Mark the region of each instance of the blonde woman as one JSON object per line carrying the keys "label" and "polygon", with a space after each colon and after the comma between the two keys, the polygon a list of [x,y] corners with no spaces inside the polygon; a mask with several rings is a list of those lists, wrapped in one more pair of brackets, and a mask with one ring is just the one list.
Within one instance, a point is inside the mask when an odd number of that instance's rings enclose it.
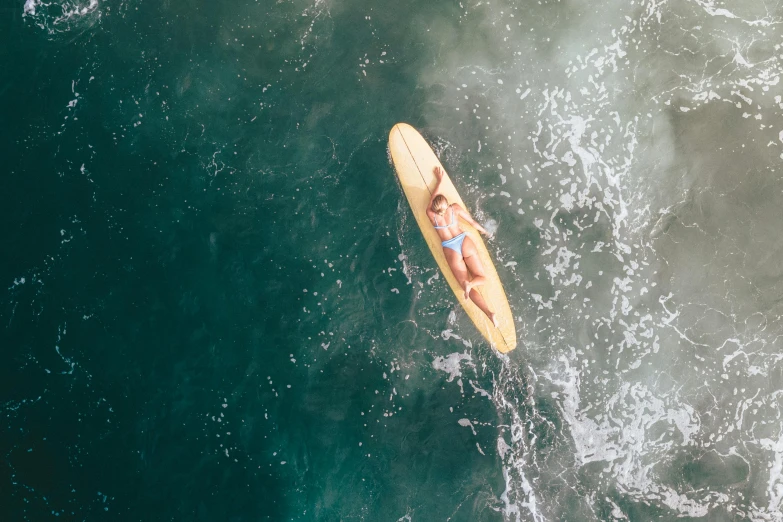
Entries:
{"label": "blonde woman", "polygon": [[465,290],[465,299],[471,299],[488,317],[497,328],[498,324],[495,313],[490,310],[485,300],[475,287],[482,285],[486,282],[483,266],[474,243],[466,233],[460,229],[458,218],[462,218],[484,235],[489,236],[488,232],[471,217],[469,213],[458,204],[449,204],[445,196],[440,193],[441,184],[444,172],[441,168],[436,166],[433,171],[438,181],[432,194],[427,210],[427,214],[442,241],[443,250],[447,261],[460,286]]}

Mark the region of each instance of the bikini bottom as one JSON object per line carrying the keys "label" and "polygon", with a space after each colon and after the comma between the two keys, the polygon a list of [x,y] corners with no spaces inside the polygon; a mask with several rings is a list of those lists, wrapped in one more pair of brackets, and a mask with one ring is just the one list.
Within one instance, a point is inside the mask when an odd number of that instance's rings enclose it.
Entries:
{"label": "bikini bottom", "polygon": [[462,255],[462,246],[463,242],[466,237],[466,233],[462,231],[462,233],[448,240],[442,242],[442,246],[445,248],[449,248],[453,250]]}

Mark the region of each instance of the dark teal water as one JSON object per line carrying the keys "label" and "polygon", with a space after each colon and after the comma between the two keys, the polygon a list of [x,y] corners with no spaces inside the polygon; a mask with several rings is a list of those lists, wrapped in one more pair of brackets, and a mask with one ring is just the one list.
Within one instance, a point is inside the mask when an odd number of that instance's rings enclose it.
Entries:
{"label": "dark teal water", "polygon": [[[781,7],[757,2],[414,2],[303,1],[141,2],[106,0],[21,0],[0,5],[0,144],[3,156],[0,202],[5,234],[0,267],[0,520],[295,520],[490,521],[513,520],[783,520],[783,441],[779,403],[783,380],[780,239],[782,115]],[[519,348],[507,357],[494,353],[476,332],[439,274],[394,177],[385,146],[389,130],[398,120],[414,124],[434,146],[477,219],[498,227],[490,246],[516,318]]]}

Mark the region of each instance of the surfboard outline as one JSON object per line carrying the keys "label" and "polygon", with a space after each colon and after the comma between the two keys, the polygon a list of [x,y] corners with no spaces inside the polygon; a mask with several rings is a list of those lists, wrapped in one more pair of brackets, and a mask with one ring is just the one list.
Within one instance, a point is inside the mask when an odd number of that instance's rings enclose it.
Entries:
{"label": "surfboard outline", "polygon": [[[431,171],[434,166],[442,166],[432,148],[416,129],[405,123],[396,123],[389,133],[389,150],[396,173],[418,225],[441,271],[458,300],[481,334],[495,349],[502,353],[506,353],[516,348],[516,333],[512,314],[505,292],[487,248],[479,234],[474,228],[464,221],[459,222],[461,227],[475,243],[485,269],[487,284],[476,288],[487,301],[502,323],[497,329],[473,302],[464,298],[464,293],[450,269],[443,253],[440,239],[426,215],[426,203],[430,198],[436,180],[433,174],[426,175],[425,171]],[[467,209],[444,168],[445,175],[441,187],[450,203],[458,203]],[[415,176],[416,171],[419,175],[419,181]],[[422,200],[426,194],[426,201]]]}

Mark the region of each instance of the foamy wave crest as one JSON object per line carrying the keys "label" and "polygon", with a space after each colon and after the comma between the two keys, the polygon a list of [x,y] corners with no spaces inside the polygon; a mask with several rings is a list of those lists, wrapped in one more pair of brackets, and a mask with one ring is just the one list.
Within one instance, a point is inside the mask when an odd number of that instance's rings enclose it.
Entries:
{"label": "foamy wave crest", "polygon": [[100,19],[99,0],[54,0],[47,2],[40,0],[25,0],[23,16],[28,19],[36,26],[51,35],[87,29]]}

